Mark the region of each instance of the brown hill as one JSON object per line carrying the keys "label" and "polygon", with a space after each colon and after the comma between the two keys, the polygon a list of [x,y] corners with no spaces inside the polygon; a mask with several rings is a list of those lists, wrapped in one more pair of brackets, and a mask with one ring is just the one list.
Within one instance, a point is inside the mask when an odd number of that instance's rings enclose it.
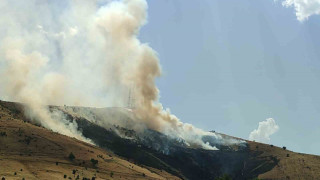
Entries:
{"label": "brown hill", "polygon": [[[271,145],[248,141],[249,146],[252,153],[256,152],[260,154],[257,158],[268,160],[268,157],[273,157],[277,159],[278,163],[271,170],[261,174],[257,177],[260,179],[301,179],[305,180],[314,179],[320,179],[320,156],[305,154],[292,152],[283,147],[282,148]],[[260,166],[255,167],[259,168]],[[263,166],[263,164],[260,165]]]}
{"label": "brown hill", "polygon": [[[320,179],[320,156],[300,153],[293,152],[289,150],[285,147],[277,147],[273,145],[260,143],[246,140],[249,146],[250,152],[259,154],[256,158],[263,160],[261,165],[257,166],[256,170],[264,166],[264,164],[268,162],[273,161],[272,158],[277,159],[277,164],[271,170],[261,174],[257,177],[260,179]],[[219,133],[221,135],[227,137],[231,137],[231,136],[225,134]],[[237,139],[244,140],[236,137],[232,137]]]}
{"label": "brown hill", "polygon": [[[258,169],[262,167],[265,163],[270,161],[270,157],[277,159],[277,164],[271,170],[261,174],[257,177],[260,179],[320,179],[320,156],[300,153],[297,153],[289,150],[285,147],[277,147],[273,145],[260,143],[246,140],[249,146],[251,153],[257,153],[260,155],[256,157],[265,161],[263,163],[255,168]],[[219,133],[220,135],[225,136],[232,137],[227,135]],[[242,140],[244,139],[236,138]]]}
{"label": "brown hill", "polygon": [[[22,106],[12,103],[7,103],[2,101],[0,104],[0,178],[11,179],[24,179],[28,180],[35,179],[49,179],[47,180],[57,179],[72,179],[82,179],[95,177],[95,179],[179,179],[164,171],[144,166],[143,167],[127,161],[107,151],[90,144],[82,142],[76,139],[55,133],[44,128],[23,121],[23,116],[20,112]],[[70,153],[74,155],[75,159],[70,158]],[[94,164],[95,160],[97,160],[97,165]]]}
{"label": "brown hill", "polygon": [[[102,179],[148,179],[180,179],[170,174],[178,176],[184,179],[215,179],[226,174],[234,179],[320,179],[320,156],[297,153],[290,151],[285,148],[250,141],[246,141],[246,147],[235,145],[231,148],[220,146],[218,151],[210,151],[187,148],[160,133],[152,131],[146,131],[143,138],[132,131],[121,128],[116,131],[122,131],[129,136],[138,137],[135,141],[124,139],[111,131],[88,121],[82,117],[73,117],[71,112],[68,117],[76,120],[84,136],[93,140],[101,148],[55,133],[43,128],[24,122],[23,109],[20,104],[0,101],[0,177],[4,176],[9,179],[63,179],[64,174],[74,179],[79,175],[80,179],[84,177]],[[71,152],[75,155],[75,159],[71,161],[68,157]],[[113,113],[120,114],[123,112],[112,109],[107,109]],[[95,167],[91,161],[92,158],[99,161]],[[118,155],[131,160],[134,164],[122,159]],[[236,138],[223,134],[219,134],[225,138]],[[169,152],[163,153],[164,147]],[[103,115],[108,116],[109,112]],[[76,170],[74,175],[72,170]],[[109,151],[112,150],[116,155]]]}

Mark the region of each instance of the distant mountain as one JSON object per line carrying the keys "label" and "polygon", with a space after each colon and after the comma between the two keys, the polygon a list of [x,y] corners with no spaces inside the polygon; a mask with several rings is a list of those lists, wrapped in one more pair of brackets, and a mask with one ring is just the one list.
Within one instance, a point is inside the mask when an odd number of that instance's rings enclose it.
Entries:
{"label": "distant mountain", "polygon": [[[233,179],[316,179],[320,177],[320,156],[295,153],[286,149],[266,144],[242,140],[238,138],[229,136],[224,134],[215,133],[227,140],[240,140],[241,143],[229,144],[225,144],[216,140],[209,136],[203,137],[203,141],[217,147],[220,150],[205,150],[198,147],[186,145],[183,139],[178,139],[144,127],[136,118],[134,114],[130,109],[120,108],[95,108],[73,107],[61,107],[51,106],[50,111],[61,111],[69,121],[76,121],[79,129],[85,137],[90,139],[98,146],[121,157],[142,167],[146,167],[160,173],[158,175],[164,177],[161,173],[164,173],[169,176],[171,174],[182,179],[201,180],[205,180],[216,179],[220,177],[229,177]],[[0,104],[14,114],[13,116],[28,121],[23,115],[23,109],[18,107],[15,103],[1,102]],[[166,178],[169,179],[175,178],[172,176]]]}

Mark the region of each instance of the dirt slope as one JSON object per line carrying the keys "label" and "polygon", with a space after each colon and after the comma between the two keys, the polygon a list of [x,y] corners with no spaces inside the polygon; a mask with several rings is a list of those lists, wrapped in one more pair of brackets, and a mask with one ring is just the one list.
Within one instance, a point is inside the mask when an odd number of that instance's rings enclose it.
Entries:
{"label": "dirt slope", "polygon": [[[18,113],[20,107],[13,104],[9,108],[1,102],[0,105],[0,178],[4,177],[7,179],[20,179],[25,178],[26,180],[37,179],[64,179],[65,174],[67,179],[76,179],[79,175],[79,179],[97,177],[94,179],[179,179],[163,171],[154,169],[147,167],[142,167],[122,159],[107,151],[94,146],[69,137],[52,132],[44,128],[36,126],[21,120],[22,115]],[[69,156],[71,152],[75,155],[75,160],[70,160]],[[90,159],[99,160],[94,166]],[[12,111],[15,107],[18,111]]]}

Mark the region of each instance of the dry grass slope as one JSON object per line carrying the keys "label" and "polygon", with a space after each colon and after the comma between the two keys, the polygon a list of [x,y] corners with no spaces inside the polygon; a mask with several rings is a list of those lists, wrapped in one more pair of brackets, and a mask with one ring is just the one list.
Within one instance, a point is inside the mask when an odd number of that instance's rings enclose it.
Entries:
{"label": "dry grass slope", "polygon": [[[24,179],[28,180],[39,179],[47,180],[58,179],[81,179],[94,177],[96,179],[180,179],[160,170],[156,170],[146,167],[142,167],[122,159],[111,153],[97,147],[63,135],[58,134],[41,127],[39,127],[23,121],[21,114],[17,114],[10,108],[5,107],[0,104],[0,178],[4,177],[7,179]],[[70,160],[69,156],[71,152],[75,155],[75,160]],[[99,160],[94,166],[90,159]]]}
{"label": "dry grass slope", "polygon": [[297,179],[302,180],[307,180],[320,179],[320,156],[311,155],[293,152],[283,148],[265,144],[249,141],[248,142],[250,146],[250,150],[253,153],[257,152],[261,154],[257,158],[266,159],[272,157],[276,158],[278,161],[277,165],[273,169],[258,176],[259,179],[288,179],[293,180]]}

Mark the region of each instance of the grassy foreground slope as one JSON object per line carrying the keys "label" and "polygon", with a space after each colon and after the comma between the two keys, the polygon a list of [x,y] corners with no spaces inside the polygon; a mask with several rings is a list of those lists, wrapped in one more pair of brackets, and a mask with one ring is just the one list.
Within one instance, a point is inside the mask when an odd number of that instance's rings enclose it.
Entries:
{"label": "grassy foreground slope", "polygon": [[[142,167],[122,159],[107,151],[90,144],[59,134],[23,121],[23,115],[19,113],[21,107],[12,103],[6,103],[2,101],[0,104],[0,178],[11,179],[24,179],[28,180],[37,179],[64,179],[65,176],[68,179],[82,179],[95,177],[95,179],[179,179],[163,171],[146,167]],[[69,157],[70,153],[74,155],[75,159]],[[94,164],[96,159],[98,163]]]}
{"label": "grassy foreground slope", "polygon": [[305,180],[312,179],[320,179],[320,156],[306,154],[298,153],[293,152],[286,149],[270,145],[258,143],[256,142],[248,141],[250,147],[250,151],[253,153],[255,152],[260,154],[257,158],[263,158],[272,156],[278,160],[278,164],[269,171],[259,175],[258,178],[261,179],[301,179]]}

